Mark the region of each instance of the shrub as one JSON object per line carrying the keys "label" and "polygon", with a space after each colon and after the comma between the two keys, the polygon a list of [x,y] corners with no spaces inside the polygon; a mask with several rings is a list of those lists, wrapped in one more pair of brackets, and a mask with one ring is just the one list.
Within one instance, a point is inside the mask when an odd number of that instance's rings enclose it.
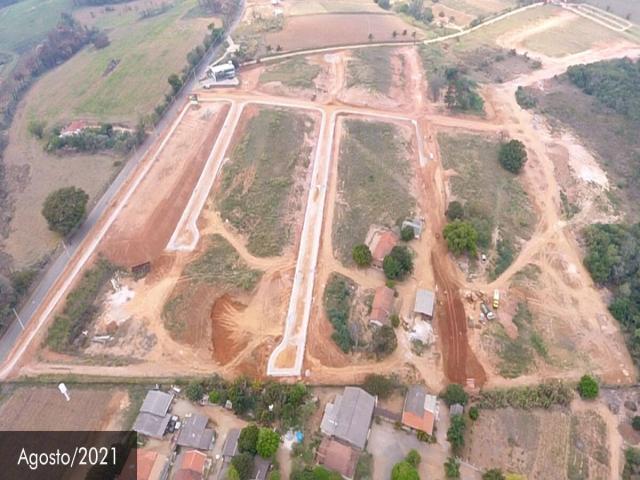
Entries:
{"label": "shrub", "polygon": [[366,244],[360,244],[353,247],[352,253],[352,257],[354,261],[358,267],[370,267],[372,260],[372,256],[371,252],[369,248]]}
{"label": "shrub", "polygon": [[232,465],[228,468],[227,473],[227,480],[240,480],[240,478],[237,469]]}
{"label": "shrub", "polygon": [[479,417],[479,410],[477,406],[472,406],[469,411],[469,416],[471,420],[476,421]]}
{"label": "shrub", "polygon": [[447,242],[448,249],[455,255],[459,255],[465,252],[469,253],[472,256],[476,256],[477,250],[478,232],[471,223],[459,220],[454,220],[454,221],[446,225],[443,232],[443,236]]}
{"label": "shrub", "polygon": [[599,392],[599,386],[597,380],[593,377],[589,375],[583,375],[580,380],[577,388],[580,395],[584,399],[594,399],[598,396]]}
{"label": "shrub", "polygon": [[187,386],[185,390],[185,394],[189,400],[193,402],[197,402],[201,400],[205,393],[202,383],[194,380],[190,382]]}
{"label": "shrub", "polygon": [[447,386],[441,396],[447,405],[450,406],[456,404],[466,405],[468,400],[468,396],[461,385],[453,383]]}
{"label": "shrub", "polygon": [[385,325],[374,331],[372,342],[372,348],[374,353],[378,359],[384,358],[392,353],[397,348],[397,338],[394,330],[391,326]]}
{"label": "shrub", "polygon": [[260,430],[256,425],[252,424],[247,426],[242,429],[238,439],[238,450],[241,452],[246,452],[255,455],[257,452],[257,446],[259,435]]}
{"label": "shrub", "polygon": [[462,415],[455,415],[451,417],[451,423],[449,428],[447,432],[447,439],[450,443],[453,451],[458,453],[463,446],[465,442],[464,437],[465,430],[466,428],[466,424]]}
{"label": "shrub", "polygon": [[421,457],[417,450],[413,449],[408,452],[408,453],[405,460],[410,464],[417,469],[421,461]]}
{"label": "shrub", "polygon": [[401,229],[401,240],[405,242],[409,242],[415,238],[415,234],[414,229],[410,226],[405,226],[405,227]]}
{"label": "shrub", "polygon": [[86,211],[86,207],[89,197],[83,190],[75,187],[67,187],[56,190],[48,195],[43,205],[42,214],[47,221],[50,230],[54,231],[64,236],[68,235],[72,231],[83,221]]}
{"label": "shrub", "polygon": [[505,477],[500,469],[496,468],[488,470],[482,475],[482,480],[505,480]]}
{"label": "shrub", "polygon": [[391,480],[420,480],[420,478],[417,469],[407,461],[403,461],[394,465],[391,475]]}
{"label": "shrub", "polygon": [[640,431],[640,416],[637,416],[637,415],[633,417],[632,422],[632,426],[634,430],[639,431]]}
{"label": "shrub", "polygon": [[400,318],[398,314],[393,314],[390,316],[390,320],[391,324],[394,328],[398,328],[400,324]]}
{"label": "shrub", "polygon": [[334,328],[334,331],[331,337],[344,353],[349,352],[355,343],[353,338],[349,329],[349,321],[351,309],[352,295],[349,280],[335,273],[330,279],[325,289],[324,298],[324,304],[325,310],[330,321]]}
{"label": "shrub", "polygon": [[499,152],[499,160],[502,166],[508,171],[515,174],[519,173],[527,160],[527,153],[524,144],[518,140],[512,140],[501,145]]}
{"label": "shrub", "polygon": [[260,428],[256,448],[258,455],[264,458],[270,458],[274,456],[278,449],[280,442],[280,435],[275,431],[271,429],[267,428]]}
{"label": "shrub", "polygon": [[397,383],[395,378],[377,374],[369,374],[364,378],[363,389],[372,395],[378,396],[380,399],[384,399],[390,396],[394,391],[396,389]]}
{"label": "shrub", "polygon": [[547,409],[554,405],[568,406],[573,398],[573,393],[572,389],[561,381],[549,381],[536,386],[518,387],[503,389],[486,390],[481,392],[478,407],[484,409],[491,409],[511,407],[521,409],[543,408]]}
{"label": "shrub", "polygon": [[44,131],[46,126],[46,121],[34,119],[28,122],[28,131],[33,135],[39,139],[42,139],[44,135]]}
{"label": "shrub", "polygon": [[402,280],[413,271],[413,260],[411,252],[406,246],[396,246],[391,250],[390,254],[385,257],[383,261],[383,270],[387,278],[393,280]]}
{"label": "shrub", "polygon": [[444,462],[444,466],[445,474],[446,478],[460,478],[460,463],[458,459],[454,457],[449,457],[445,463]]}
{"label": "shrub", "polygon": [[254,463],[253,456],[249,453],[244,452],[237,455],[232,458],[231,463],[237,472],[240,480],[250,480]]}
{"label": "shrub", "polygon": [[457,201],[450,202],[446,211],[446,215],[447,219],[451,221],[459,219],[460,220],[464,218],[464,209],[463,204]]}

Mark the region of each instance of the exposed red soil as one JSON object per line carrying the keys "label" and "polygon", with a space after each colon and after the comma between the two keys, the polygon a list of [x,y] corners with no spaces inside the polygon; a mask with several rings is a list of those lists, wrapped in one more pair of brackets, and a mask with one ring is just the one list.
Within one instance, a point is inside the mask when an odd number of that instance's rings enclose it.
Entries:
{"label": "exposed red soil", "polygon": [[222,365],[225,365],[234,359],[245,348],[248,343],[248,339],[246,335],[240,335],[231,328],[229,324],[228,318],[236,313],[243,311],[247,307],[242,303],[234,300],[232,296],[228,294],[224,294],[214,302],[211,312],[211,338],[214,359]]}

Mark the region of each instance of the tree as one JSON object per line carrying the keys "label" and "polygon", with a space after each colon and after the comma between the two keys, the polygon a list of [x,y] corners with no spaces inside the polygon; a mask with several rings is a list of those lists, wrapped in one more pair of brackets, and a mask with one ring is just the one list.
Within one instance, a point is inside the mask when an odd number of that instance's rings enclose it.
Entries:
{"label": "tree", "polygon": [[401,240],[405,242],[409,242],[415,238],[415,234],[414,230],[411,226],[407,225],[401,229]]}
{"label": "tree", "polygon": [[246,452],[235,455],[232,459],[231,464],[236,470],[238,474],[240,480],[249,480],[253,469],[253,464],[254,462],[253,455],[247,452]]}
{"label": "tree", "polygon": [[174,73],[169,76],[167,80],[171,87],[172,87],[172,91],[175,96],[182,86],[183,82],[182,81],[178,75]]}
{"label": "tree", "polygon": [[240,477],[236,468],[232,465],[228,468],[227,475],[227,480],[240,480]]}
{"label": "tree", "polygon": [[474,226],[469,222],[457,219],[444,226],[443,235],[447,243],[448,249],[455,255],[459,255],[465,252],[472,256],[476,256],[477,252],[477,247],[478,233]]}
{"label": "tree", "polygon": [[456,404],[466,405],[468,400],[468,396],[461,385],[453,383],[449,384],[441,394],[441,396],[447,405],[450,406]]}
{"label": "tree", "polygon": [[46,126],[46,121],[33,119],[28,123],[28,131],[38,139],[42,139],[44,135],[44,131]]}
{"label": "tree", "polygon": [[599,386],[597,380],[593,377],[586,374],[581,377],[577,388],[580,395],[583,399],[587,399],[589,400],[594,399],[598,396],[599,392]]}
{"label": "tree", "polygon": [[464,217],[464,207],[461,202],[457,201],[453,201],[449,203],[446,213],[446,217],[451,221],[458,220],[462,220]]}
{"label": "tree", "polygon": [[372,347],[374,353],[378,359],[384,358],[392,353],[397,348],[397,338],[394,330],[390,325],[385,325],[373,332]]}
{"label": "tree", "polygon": [[469,411],[469,416],[471,420],[476,421],[479,417],[479,410],[477,406],[472,406]]}
{"label": "tree", "polygon": [[195,380],[190,382],[187,386],[185,390],[185,394],[190,401],[195,402],[200,401],[205,393],[204,388],[201,382]]}
{"label": "tree", "polygon": [[407,275],[413,271],[413,260],[411,252],[406,246],[396,246],[391,250],[390,254],[385,257],[383,261],[383,270],[387,278],[393,280],[403,280]]}
{"label": "tree", "polygon": [[460,463],[458,459],[454,457],[449,457],[445,463],[444,462],[444,466],[445,474],[446,478],[460,478]]}
{"label": "tree", "polygon": [[377,2],[378,6],[385,10],[389,10],[391,6],[390,4],[390,0],[377,0]]}
{"label": "tree", "polygon": [[459,452],[464,445],[464,435],[466,427],[466,424],[462,415],[455,415],[451,417],[451,423],[449,428],[447,432],[447,440],[449,441],[454,452]]}
{"label": "tree", "polygon": [[354,246],[352,252],[352,257],[354,261],[358,267],[370,267],[372,260],[372,254],[369,248],[366,244],[359,244]]}
{"label": "tree", "polygon": [[372,33],[369,33],[368,36],[368,40],[371,41],[374,37]]}
{"label": "tree", "polygon": [[632,422],[632,426],[634,430],[639,431],[640,431],[640,416],[637,416],[637,415],[633,417]]}
{"label": "tree", "polygon": [[527,159],[526,148],[522,142],[518,140],[510,140],[510,141],[501,145],[499,152],[499,160],[501,165],[508,171],[515,174],[519,174]]}
{"label": "tree", "polygon": [[280,442],[280,436],[277,431],[267,428],[261,428],[259,432],[257,444],[257,452],[261,457],[266,458],[270,458],[274,456],[278,449]]}
{"label": "tree", "polygon": [[238,438],[238,448],[240,452],[246,452],[255,455],[257,452],[257,446],[259,435],[259,429],[254,423],[243,428]]}
{"label": "tree", "polygon": [[391,480],[420,480],[420,478],[417,469],[405,460],[398,463],[394,465],[391,476]]}
{"label": "tree", "polygon": [[405,460],[415,468],[417,469],[421,461],[421,455],[415,449],[411,449],[408,453]]}
{"label": "tree", "polygon": [[500,469],[496,468],[488,470],[482,475],[482,480],[505,480],[505,477]]}
{"label": "tree", "polygon": [[75,187],[65,187],[50,193],[47,197],[43,205],[42,214],[47,221],[50,230],[54,231],[64,236],[68,235],[72,231],[81,223],[84,218],[86,211],[86,207],[89,197],[83,190]]}
{"label": "tree", "polygon": [[380,399],[384,399],[390,396],[394,391],[396,387],[396,383],[393,377],[377,374],[369,374],[364,378],[363,389],[372,395],[378,396]]}

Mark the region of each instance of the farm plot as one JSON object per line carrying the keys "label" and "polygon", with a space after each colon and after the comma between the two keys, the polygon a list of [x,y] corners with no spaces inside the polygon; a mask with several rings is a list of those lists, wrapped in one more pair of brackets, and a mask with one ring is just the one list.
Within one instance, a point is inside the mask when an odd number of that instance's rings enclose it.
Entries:
{"label": "farm plot", "polygon": [[343,133],[340,143],[338,167],[338,195],[337,206],[333,222],[333,247],[339,260],[346,264],[352,264],[351,252],[354,245],[364,243],[367,233],[372,225],[393,227],[406,218],[414,211],[416,202],[412,194],[412,174],[411,157],[414,153],[411,144],[413,133],[409,127],[377,121],[368,121],[352,118],[342,120]]}
{"label": "farm plot", "polygon": [[356,86],[360,86],[369,90],[383,94],[388,94],[391,88],[393,79],[393,71],[390,67],[392,62],[393,54],[393,50],[386,48],[381,48],[377,49],[362,49],[354,51],[352,59],[349,62],[347,76],[347,89]]}
{"label": "farm plot", "polygon": [[468,15],[476,17],[482,17],[497,13],[510,8],[517,6],[517,0],[443,0],[442,3],[451,8],[463,12]]}
{"label": "farm plot", "polygon": [[71,400],[67,402],[56,386],[38,387],[24,387],[20,386],[11,391],[9,397],[0,404],[0,430],[7,431],[44,431],[48,430],[57,431],[65,430],[70,431],[116,430],[130,427],[125,422],[124,414],[130,402],[129,396],[126,390],[107,388],[101,389],[69,386]]}
{"label": "farm plot", "polygon": [[268,67],[260,74],[259,81],[262,85],[276,82],[286,87],[301,89],[314,89],[316,79],[322,70],[321,66],[315,63],[311,63],[307,58],[302,57],[298,57]]}
{"label": "farm plot", "polygon": [[320,14],[341,13],[387,13],[373,2],[353,0],[294,0],[291,2],[287,2],[287,6],[286,11],[287,15],[292,16]]}
{"label": "farm plot", "polygon": [[478,244],[481,250],[488,252],[490,276],[495,278],[510,265],[520,248],[521,242],[530,238],[535,226],[535,218],[529,197],[520,184],[517,177],[502,168],[498,160],[498,151],[500,143],[498,139],[470,134],[443,133],[438,134],[438,139],[444,168],[452,171],[450,182],[450,201],[457,200],[464,205],[464,219],[470,221],[478,232]]}
{"label": "farm plot", "polygon": [[246,247],[251,254],[260,257],[279,256],[292,244],[298,224],[296,220],[302,213],[308,187],[307,179],[316,127],[315,117],[305,114],[281,109],[266,108],[247,113],[251,116],[246,122],[246,126],[231,152],[229,162],[224,166],[218,188],[212,194],[215,205],[222,218],[246,238]]}

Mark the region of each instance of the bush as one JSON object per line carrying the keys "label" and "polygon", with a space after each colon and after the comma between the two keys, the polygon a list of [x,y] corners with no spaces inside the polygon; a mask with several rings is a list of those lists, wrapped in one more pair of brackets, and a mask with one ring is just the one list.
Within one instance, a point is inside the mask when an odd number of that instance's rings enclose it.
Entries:
{"label": "bush", "polygon": [[231,463],[237,472],[240,480],[250,480],[252,472],[254,460],[252,454],[244,452],[237,455],[232,458]]}
{"label": "bush", "polygon": [[639,431],[640,431],[640,416],[637,416],[637,415],[633,417],[632,422],[632,426],[634,430]]}
{"label": "bush", "polygon": [[260,428],[256,447],[258,455],[264,458],[270,458],[274,456],[278,449],[280,442],[280,435],[275,431],[271,429],[267,428]]}
{"label": "bush", "polygon": [[521,409],[543,408],[547,409],[554,405],[568,406],[573,398],[573,392],[571,388],[561,381],[549,381],[536,386],[518,387],[506,389],[485,390],[481,392],[478,407],[484,409],[493,409],[510,407]]}
{"label": "bush", "polygon": [[331,337],[344,353],[348,353],[352,348],[355,343],[351,335],[349,328],[349,321],[351,309],[352,293],[349,280],[342,276],[334,274],[330,279],[325,289],[324,298],[324,305],[326,313],[330,321],[334,328],[334,331]]}
{"label": "bush", "polygon": [[252,424],[247,426],[242,429],[238,439],[238,450],[241,452],[246,452],[255,455],[257,452],[257,446],[259,435],[260,429],[254,424]]}
{"label": "bush", "polygon": [[391,475],[391,480],[420,480],[420,478],[417,469],[407,461],[403,461],[394,465]]}
{"label": "bush", "polygon": [[199,402],[203,397],[205,393],[202,383],[198,381],[191,381],[187,386],[185,390],[185,394],[190,401],[195,402]]}
{"label": "bush", "polygon": [[443,235],[447,243],[448,249],[455,255],[459,255],[465,252],[472,256],[476,256],[477,250],[478,233],[471,223],[459,220],[455,220],[444,227]]}
{"label": "bush", "polygon": [[447,219],[451,221],[456,220],[462,220],[464,217],[464,208],[462,204],[458,201],[453,201],[449,203],[446,213]]}
{"label": "bush", "polygon": [[458,459],[454,457],[449,457],[444,464],[444,469],[446,478],[460,478],[460,463]]}
{"label": "bush", "polygon": [[417,469],[421,461],[421,457],[417,450],[413,449],[408,452],[408,453],[405,460],[410,464]]}
{"label": "bush", "polygon": [[442,393],[441,396],[447,405],[450,406],[456,404],[466,405],[468,400],[468,396],[461,385],[457,384],[449,384]]}
{"label": "bush", "polygon": [[500,469],[496,468],[488,470],[482,475],[482,480],[505,480],[505,477]]}
{"label": "bush", "polygon": [[28,124],[28,131],[33,135],[39,139],[42,139],[44,135],[44,131],[46,126],[46,121],[33,119]]}
{"label": "bush", "polygon": [[471,420],[476,421],[479,417],[479,410],[477,406],[472,406],[469,411],[469,416]]}
{"label": "bush", "polygon": [[395,378],[377,374],[369,374],[364,378],[363,389],[372,395],[378,396],[381,399],[388,398],[395,390],[397,386],[397,382]]}
{"label": "bush", "polygon": [[227,480],[240,480],[240,478],[237,469],[232,465],[228,468],[227,473],[227,477],[226,475]]}
{"label": "bush", "polygon": [[599,387],[598,383],[596,379],[589,375],[583,375],[580,380],[577,388],[580,395],[583,399],[587,399],[589,400],[594,399],[598,396],[599,392]]}
{"label": "bush", "polygon": [[519,106],[523,108],[528,109],[535,107],[537,103],[536,99],[525,90],[522,86],[518,86],[518,87],[515,93],[516,100]]}
{"label": "bush", "polygon": [[381,359],[393,353],[397,346],[397,338],[394,330],[391,326],[385,325],[374,331],[373,335],[372,344],[373,351],[377,359]]}
{"label": "bush", "polygon": [[451,417],[451,423],[449,428],[447,432],[447,441],[449,441],[454,452],[459,452],[462,447],[463,447],[465,442],[464,438],[464,434],[466,429],[466,424],[462,415],[455,415]]}
{"label": "bush", "polygon": [[405,242],[409,242],[415,238],[415,234],[414,229],[410,226],[405,226],[405,227],[401,229],[401,240]]}
{"label": "bush", "polygon": [[527,153],[524,144],[518,140],[513,140],[502,144],[499,151],[499,160],[502,166],[508,171],[515,174],[519,174],[527,159]]}
{"label": "bush", "polygon": [[400,318],[398,314],[393,314],[390,316],[390,320],[392,327],[397,328],[399,327],[400,323]]}
{"label": "bush", "polygon": [[413,260],[411,252],[406,246],[396,246],[391,250],[390,254],[385,257],[383,261],[383,270],[387,278],[391,280],[402,280],[413,271]]}
{"label": "bush", "polygon": [[370,250],[368,246],[364,244],[360,244],[353,247],[352,253],[352,257],[355,263],[359,267],[370,267],[372,260],[372,255]]}
{"label": "bush", "polygon": [[83,190],[75,187],[66,187],[56,190],[48,195],[43,205],[42,214],[47,221],[49,229],[64,236],[68,235],[72,231],[83,221],[86,211],[86,207],[89,197]]}

